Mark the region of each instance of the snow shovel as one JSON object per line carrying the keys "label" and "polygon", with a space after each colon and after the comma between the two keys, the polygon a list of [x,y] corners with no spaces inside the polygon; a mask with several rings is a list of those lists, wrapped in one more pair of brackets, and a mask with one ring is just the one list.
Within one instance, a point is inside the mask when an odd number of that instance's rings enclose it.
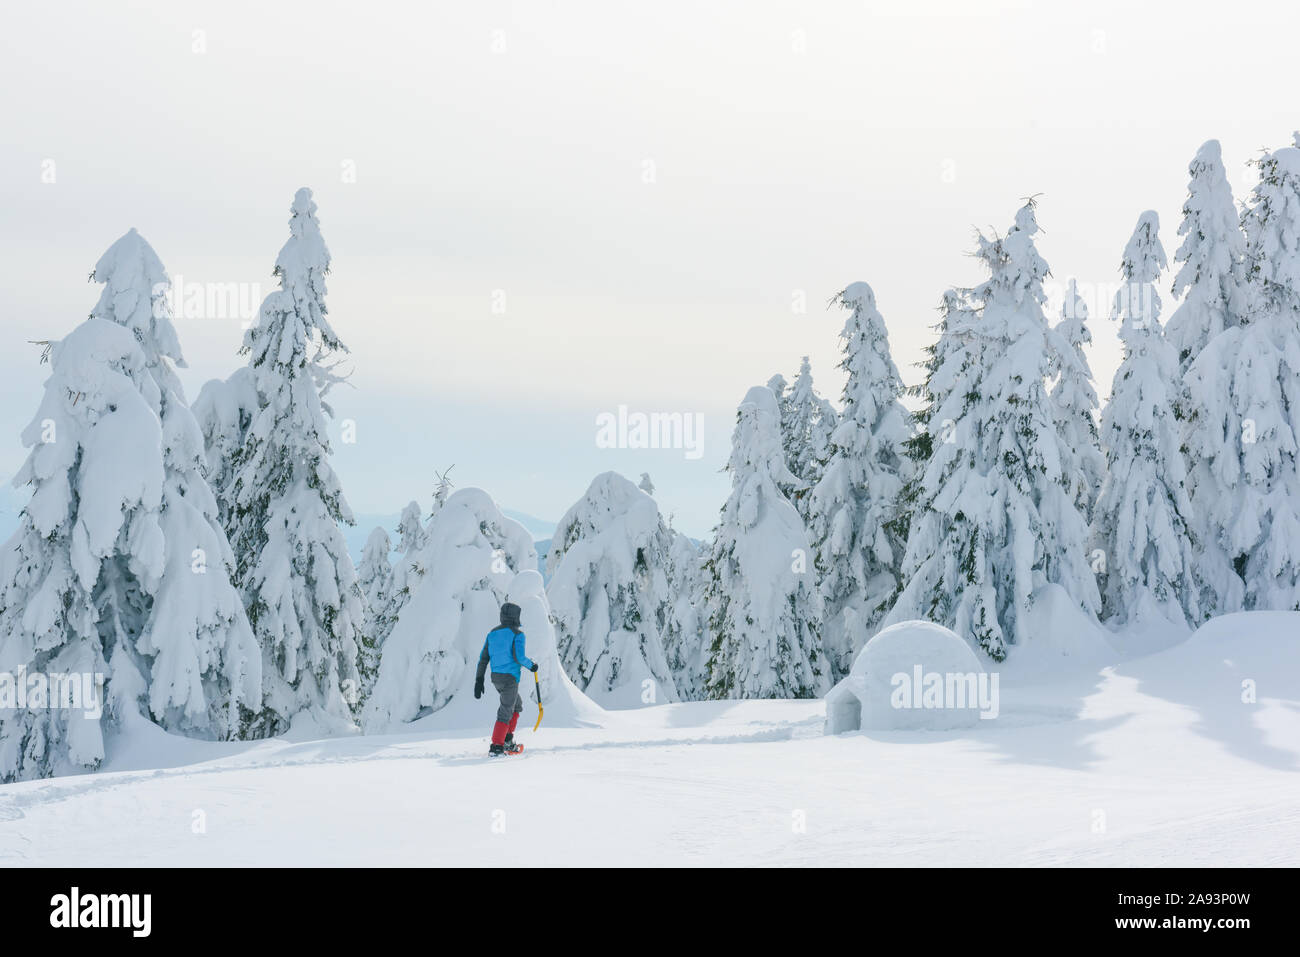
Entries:
{"label": "snow shovel", "polygon": [[542,703],[540,695],[540,683],[536,671],[533,671],[534,676],[538,707],[539,710],[538,717],[533,730],[536,731],[540,725],[542,719],[543,713]]}

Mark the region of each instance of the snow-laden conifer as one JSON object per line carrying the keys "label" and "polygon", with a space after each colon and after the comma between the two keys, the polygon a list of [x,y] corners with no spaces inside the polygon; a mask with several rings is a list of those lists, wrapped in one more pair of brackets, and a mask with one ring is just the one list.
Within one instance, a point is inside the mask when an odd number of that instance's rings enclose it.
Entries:
{"label": "snow-laden conifer", "polygon": [[704,617],[699,610],[703,603],[704,580],[700,550],[692,540],[669,526],[672,540],[669,552],[668,587],[670,602],[663,631],[663,644],[665,657],[679,695],[684,700],[700,700],[706,697],[706,662],[707,646],[704,640]]}
{"label": "snow-laden conifer", "polygon": [[1178,235],[1184,238],[1173,259],[1180,265],[1174,277],[1172,293],[1183,298],[1166,323],[1165,334],[1179,362],[1180,374],[1184,374],[1209,341],[1223,331],[1238,325],[1245,302],[1243,295],[1245,240],[1238,212],[1222,160],[1219,141],[1210,139],[1199,148],[1189,167],[1190,177]]}
{"label": "snow-laden conifer", "polygon": [[327,320],[325,279],[330,263],[310,189],[299,189],[291,207],[290,236],[277,257],[275,272],[281,286],[264,300],[257,323],[246,333],[244,342],[259,405],[230,464],[231,545],[236,555],[238,584],[263,657],[264,708],[248,716],[246,734],[256,736],[280,733],[300,713],[326,728],[348,727],[359,688],[358,630],[363,618],[363,602],[340,525],[354,520],[329,460],[328,408],[321,399],[322,384],[330,380],[324,357],[346,349]]}
{"label": "snow-laden conifer", "polygon": [[[167,559],[161,517],[165,477],[158,412],[159,393],[143,352],[131,332],[105,319],[88,319],[50,349],[51,370],[39,408],[21,436],[30,453],[14,481],[32,488],[18,527],[0,555],[0,782],[96,769],[104,758],[106,731],[137,714],[149,690],[147,680],[153,661],[141,648]],[[199,670],[184,689],[206,714]]]}
{"label": "snow-laden conifer", "polygon": [[393,570],[390,558],[392,544],[388,533],[381,527],[375,527],[369,535],[363,549],[361,560],[357,567],[358,585],[363,596],[365,613],[360,638],[360,699],[364,702],[376,678],[382,641],[391,629],[391,623],[387,618],[393,585]]}
{"label": "snow-laden conifer", "polygon": [[207,737],[230,737],[240,733],[240,708],[256,708],[260,702],[261,659],[238,593],[233,586],[234,560],[220,517],[216,498],[207,480],[204,439],[174,368],[185,366],[170,307],[171,281],[151,245],[133,228],[111,245],[96,264],[91,278],[104,286],[90,317],[116,323],[130,331],[145,356],[146,366],[157,388],[164,476],[160,518],[165,551],[165,569],[156,592],[150,595],[148,618],[138,642],[140,653],[150,659],[149,710],[166,728]]}
{"label": "snow-laden conifer", "polygon": [[911,418],[900,401],[904,388],[890,353],[886,329],[870,285],[857,281],[841,292],[837,300],[850,311],[841,335],[844,356],[840,366],[847,374],[838,423],[829,437],[830,455],[817,484],[807,496],[809,532],[825,607],[823,639],[833,676],[846,674],[854,653],[870,637],[898,594],[904,543],[894,522],[910,464],[905,458],[906,444],[911,435]]}
{"label": "snow-laden conifer", "polygon": [[671,610],[668,575],[672,538],[652,496],[616,472],[598,474],[582,497],[563,516],[557,526],[547,558],[548,583],[546,593],[555,626],[559,655],[567,674],[582,692],[606,707],[635,707],[643,704],[679,700],[664,652],[662,632]]}
{"label": "snow-laden conifer", "polygon": [[[422,715],[443,709],[458,695],[472,696],[474,672],[487,630],[498,620],[498,611],[517,572],[536,569],[536,551],[531,537],[522,525],[504,516],[486,492],[476,488],[462,488],[452,493],[428,524],[421,548],[411,557],[410,596],[382,647],[377,681],[362,710],[362,722],[367,731],[391,730]],[[558,676],[541,675],[544,686],[549,678],[558,682]]]}
{"label": "snow-laden conifer", "polygon": [[778,403],[772,389],[762,386],[749,390],[739,408],[728,467],[733,485],[705,561],[703,596],[707,624],[706,695],[711,698],[817,697],[829,688],[829,669],[821,649],[821,600],[816,590],[806,531],[798,512],[781,491],[781,486],[798,484],[783,460]]}
{"label": "snow-laden conifer", "polygon": [[1187,391],[1196,428],[1187,435],[1188,452],[1198,463],[1194,504],[1204,517],[1207,556],[1222,555],[1227,566],[1212,570],[1210,581],[1218,614],[1245,608],[1287,610],[1300,608],[1300,476],[1296,439],[1300,432],[1300,241],[1300,149],[1287,147],[1265,155],[1257,164],[1261,173],[1242,220],[1246,238],[1246,303],[1238,322],[1212,337],[1187,369]]}
{"label": "snow-laden conifer", "polygon": [[787,465],[791,472],[800,479],[803,487],[793,491],[792,500],[807,523],[809,517],[809,494],[820,479],[831,456],[831,437],[838,424],[838,416],[832,404],[818,393],[814,387],[809,357],[803,356],[798,374],[786,393],[781,405],[783,442]]}
{"label": "snow-laden conifer", "polygon": [[1079,295],[1076,281],[1071,279],[1066,288],[1060,321],[1054,330],[1056,345],[1052,370],[1058,375],[1050,396],[1063,441],[1061,445],[1064,453],[1063,470],[1076,505],[1085,519],[1090,520],[1094,503],[1105,473],[1105,458],[1101,451],[1097,420],[1098,400],[1093,383],[1093,374],[1083,348],[1093,340],[1087,324],[1087,306]]}
{"label": "snow-laden conifer", "polygon": [[1113,318],[1119,323],[1125,358],[1116,373],[1102,420],[1102,439],[1106,455],[1106,476],[1095,509],[1093,535],[1105,561],[1102,614],[1116,625],[1147,618],[1153,612],[1171,620],[1200,623],[1200,578],[1177,421],[1174,410],[1178,386],[1178,363],[1172,347],[1162,336],[1157,280],[1168,264],[1159,238],[1157,213],[1144,211],[1124,251],[1120,270],[1124,282],[1116,297]]}
{"label": "snow-laden conifer", "polygon": [[903,572],[904,590],[883,625],[920,617],[946,626],[973,641],[995,660],[1003,660],[1010,646],[1030,639],[1024,620],[1035,590],[1045,584],[1058,584],[1083,610],[1095,614],[1100,599],[1087,557],[1087,527],[1068,490],[1063,470],[1063,452],[1045,387],[1052,356],[1042,281],[1049,271],[1032,238],[1038,231],[1032,200],[1021,209],[1005,237],[979,235],[977,255],[991,274],[986,282],[956,296],[935,354],[938,364],[928,379],[932,401],[925,418],[930,434],[931,453],[917,482]]}

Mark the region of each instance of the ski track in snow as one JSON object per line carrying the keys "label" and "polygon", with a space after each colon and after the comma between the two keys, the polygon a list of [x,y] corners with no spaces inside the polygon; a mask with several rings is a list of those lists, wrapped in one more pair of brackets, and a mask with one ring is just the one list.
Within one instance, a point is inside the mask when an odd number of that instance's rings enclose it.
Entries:
{"label": "ski track in snow", "polygon": [[[287,768],[329,765],[351,765],[382,761],[419,760],[439,765],[471,759],[487,759],[481,750],[449,753],[411,749],[410,753],[390,753],[361,756],[336,756],[295,759],[271,760],[243,765],[154,770],[150,772],[108,772],[76,778],[77,785],[47,785],[43,789],[7,796],[5,803],[0,803],[0,823],[21,818],[26,808],[49,805],[90,793],[131,786],[143,780],[173,777],[190,778],[202,775],[214,775],[255,768]],[[711,745],[790,740],[793,735],[793,728],[779,728],[750,734],[712,735],[695,738],[665,738],[648,740],[595,741],[575,745],[535,746],[527,749],[526,754],[582,752],[611,748],[647,748],[702,744]]]}

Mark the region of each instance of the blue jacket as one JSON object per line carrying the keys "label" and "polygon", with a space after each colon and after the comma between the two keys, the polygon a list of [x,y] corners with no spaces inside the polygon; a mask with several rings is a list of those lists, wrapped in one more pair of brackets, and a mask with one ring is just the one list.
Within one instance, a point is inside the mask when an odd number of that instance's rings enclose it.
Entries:
{"label": "blue jacket", "polygon": [[525,655],[525,634],[500,625],[487,635],[480,657],[478,671],[479,677],[483,674],[486,664],[490,662],[492,673],[509,674],[519,681],[521,674],[521,666],[531,669],[534,663]]}

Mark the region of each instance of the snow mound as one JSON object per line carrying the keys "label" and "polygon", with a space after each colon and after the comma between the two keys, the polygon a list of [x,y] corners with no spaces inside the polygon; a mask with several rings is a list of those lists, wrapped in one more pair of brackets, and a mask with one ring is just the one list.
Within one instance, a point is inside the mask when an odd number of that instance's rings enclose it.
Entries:
{"label": "snow mound", "polygon": [[[1300,655],[1291,655],[1290,651],[1300,651],[1300,612],[1262,610],[1234,613],[1214,618],[1198,627],[1187,643],[1192,647],[1214,645],[1216,650],[1246,652],[1253,656],[1262,655],[1260,664],[1272,669],[1284,664],[1297,681],[1296,690],[1300,690]],[[1218,646],[1218,642],[1233,642],[1231,647]],[[1286,653],[1278,655],[1279,649]]]}
{"label": "snow mound", "polygon": [[1300,769],[1300,612],[1252,611],[1217,617],[1205,623],[1181,644],[1160,652],[1126,661],[1113,670],[1118,681],[1137,679],[1136,691],[1144,697],[1181,706],[1174,714],[1187,721],[1191,731],[1218,744],[1225,752],[1264,766],[1292,772]]}
{"label": "snow mound", "polygon": [[967,642],[946,627],[927,621],[911,620],[894,624],[875,635],[856,656],[849,674],[826,694],[826,735],[858,730],[942,730],[972,726],[978,723],[982,710],[996,715],[996,676],[987,676],[979,659]]}
{"label": "snow mound", "polygon": [[[1083,611],[1065,589],[1058,585],[1048,584],[1033,591],[1029,608],[1024,617],[1024,631],[1027,639],[1011,647],[1001,669],[1010,674],[1044,676],[1054,673],[1081,669],[1094,670],[1115,662],[1120,656],[1107,638],[1107,630]],[[1160,618],[1161,625],[1173,627],[1166,619]]]}
{"label": "snow mound", "polygon": [[1189,686],[1207,675],[1231,690],[1230,703],[1235,707],[1238,703],[1239,679],[1256,679],[1262,697],[1268,687],[1272,695],[1295,706],[1300,714],[1300,611],[1247,611],[1216,617],[1203,624],[1180,644],[1166,650],[1124,662],[1118,668],[1118,672],[1143,677],[1166,671],[1184,678]]}

